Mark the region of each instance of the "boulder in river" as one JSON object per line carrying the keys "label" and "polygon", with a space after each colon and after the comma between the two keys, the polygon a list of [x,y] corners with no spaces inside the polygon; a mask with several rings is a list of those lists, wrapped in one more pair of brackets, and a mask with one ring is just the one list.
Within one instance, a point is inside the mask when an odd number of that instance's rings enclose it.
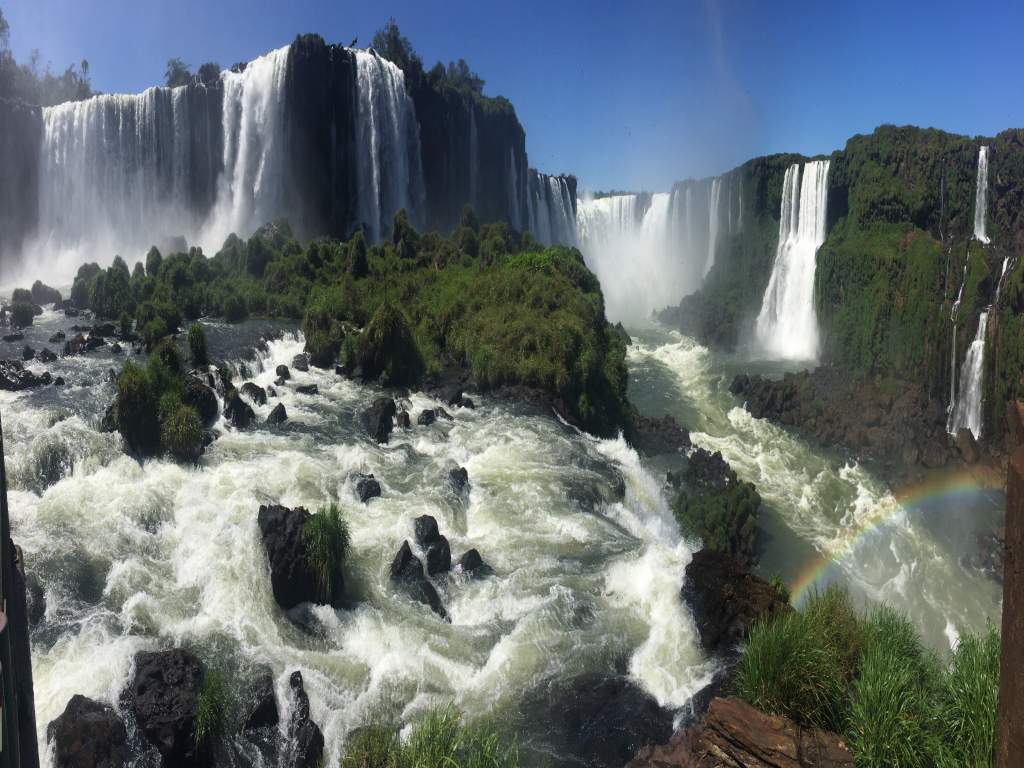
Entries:
{"label": "boulder in river", "polygon": [[249,731],[263,728],[276,727],[279,721],[279,714],[275,694],[273,675],[268,669],[263,669],[257,678],[249,694],[247,705],[244,710],[243,731]]}
{"label": "boulder in river", "polygon": [[275,406],[271,411],[267,418],[267,423],[272,424],[280,424],[287,420],[288,416],[284,404],[279,402]]}
{"label": "boulder in river", "polygon": [[752,624],[761,617],[770,617],[793,609],[774,586],[746,571],[731,555],[707,549],[696,552],[686,568],[682,595],[692,611],[703,648],[709,653],[728,653],[745,638]]}
{"label": "boulder in river", "polygon": [[55,767],[60,768],[120,768],[128,764],[129,754],[127,731],[124,721],[111,706],[76,694],[69,701],[63,713],[47,725],[47,741],[53,745]]}
{"label": "boulder in river", "polygon": [[254,403],[261,406],[266,404],[267,398],[266,390],[251,381],[243,384],[240,390],[240,394],[244,396]]}
{"label": "boulder in river", "polygon": [[425,556],[426,560],[426,568],[428,576],[433,576],[450,571],[451,567],[451,555],[449,542],[445,536],[441,535],[438,539],[427,548]]}
{"label": "boulder in river", "polygon": [[461,572],[472,578],[481,578],[493,574],[493,570],[482,558],[479,553],[475,548],[471,548],[462,555],[458,562],[458,566]]}
{"label": "boulder in river", "polygon": [[411,426],[411,420],[408,412],[404,409],[397,412],[395,418],[395,425],[402,429],[409,429]]}
{"label": "boulder in river", "polygon": [[526,695],[523,706],[532,709],[538,708],[550,731],[546,738],[550,743],[541,745],[557,754],[571,754],[582,765],[592,768],[622,768],[643,746],[667,742],[672,734],[673,714],[664,709],[647,693],[625,676],[596,673],[586,673],[570,680],[547,683]]}
{"label": "boulder in river", "polygon": [[439,527],[435,518],[430,515],[423,515],[416,518],[414,522],[414,528],[416,541],[420,548],[425,549],[431,544],[439,540],[440,536]]}
{"label": "boulder in river", "polygon": [[372,474],[355,474],[353,477],[355,492],[361,502],[366,503],[373,498],[381,497],[381,487],[379,481],[375,479],[374,475]]}
{"label": "boulder in river", "polygon": [[205,426],[210,426],[217,420],[218,412],[218,405],[215,392],[196,376],[190,375],[185,377],[182,398],[183,404],[194,408]]}
{"label": "boulder in river", "polygon": [[449,483],[455,493],[460,496],[464,493],[468,493],[469,487],[469,482],[468,471],[463,467],[450,470],[448,474]]}
{"label": "boulder in river", "polygon": [[3,342],[10,343],[24,340],[24,334],[20,332],[13,332],[15,333],[6,334],[1,337]]}
{"label": "boulder in river", "polygon": [[391,566],[391,578],[393,582],[403,587],[412,598],[427,605],[436,613],[443,618],[448,618],[437,591],[427,578],[424,572],[422,563],[412,552],[408,541],[404,541]]}
{"label": "boulder in river", "polygon": [[296,671],[291,674],[289,681],[290,694],[292,698],[291,715],[288,725],[285,749],[280,765],[284,768],[316,768],[323,764],[324,737],[321,730],[311,718],[309,700],[304,688],[301,672]]}
{"label": "boulder in river", "polygon": [[307,372],[309,369],[309,361],[307,355],[304,353],[300,353],[293,358],[291,367],[301,372]]}
{"label": "boulder in river", "polygon": [[315,384],[308,384],[306,385],[300,385],[296,387],[296,391],[298,394],[311,395],[318,395],[318,386]]}
{"label": "boulder in river", "polygon": [[395,401],[388,397],[381,397],[374,400],[370,406],[362,411],[360,415],[363,427],[378,443],[387,443],[393,429],[393,422],[397,409]]}
{"label": "boulder in river", "polygon": [[628,764],[627,768],[732,768],[736,766],[762,766],[774,768],[854,768],[853,758],[843,739],[836,734],[812,728],[802,728],[784,717],[765,714],[738,698],[713,698],[706,713],[700,722],[675,734],[667,744],[646,747]]}
{"label": "boulder in river", "polygon": [[30,361],[34,359],[36,355],[35,351],[30,345],[25,345],[22,351],[22,357],[23,361]]}
{"label": "boulder in river", "polygon": [[202,662],[191,653],[181,648],[162,651],[138,653],[135,658],[135,673],[124,696],[125,702],[133,714],[140,731],[160,753],[167,768],[174,768],[198,765],[200,761],[195,736],[195,723],[204,672]]}
{"label": "boulder in river", "polygon": [[980,452],[978,444],[971,430],[967,428],[960,428],[955,437],[955,442],[958,450],[964,462],[970,465],[976,464],[980,457]]}
{"label": "boulder in river", "polygon": [[16,360],[0,360],[0,390],[19,391],[49,384],[52,380],[48,372],[38,376],[31,371],[25,368],[23,362]]}
{"label": "boulder in river", "polygon": [[436,422],[437,415],[434,409],[424,409],[419,414],[417,418],[417,424],[421,426],[428,426]]}
{"label": "boulder in river", "polygon": [[[280,505],[260,506],[258,514],[258,524],[269,563],[272,591],[276,601],[285,611],[305,602],[318,602],[319,589],[306,559],[304,532],[306,522],[311,516],[307,510],[301,507],[290,509]],[[344,583],[334,582],[331,605],[339,606],[344,592]]]}
{"label": "boulder in river", "polygon": [[47,348],[43,348],[38,354],[38,358],[41,362],[45,363],[49,363],[53,362],[57,359],[57,355]]}
{"label": "boulder in river", "polygon": [[287,365],[279,364],[275,370],[276,376],[280,379],[285,381],[291,378],[290,371]]}
{"label": "boulder in river", "polygon": [[241,397],[237,389],[231,387],[228,391],[225,397],[225,405],[224,414],[230,421],[233,426],[239,429],[244,429],[254,420],[255,414],[250,406]]}

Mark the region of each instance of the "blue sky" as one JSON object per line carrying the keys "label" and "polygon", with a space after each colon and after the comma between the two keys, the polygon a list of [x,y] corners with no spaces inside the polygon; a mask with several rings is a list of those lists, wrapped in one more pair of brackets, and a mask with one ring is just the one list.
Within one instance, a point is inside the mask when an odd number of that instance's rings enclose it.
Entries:
{"label": "blue sky", "polygon": [[136,91],[161,81],[167,58],[179,55],[194,67],[210,59],[227,66],[287,43],[299,32],[318,32],[329,41],[346,43],[358,36],[361,46],[392,15],[427,63],[464,57],[487,82],[485,93],[509,97],[526,129],[530,164],[549,172],[576,172],[584,185],[596,189],[664,189],[675,179],[718,173],[758,154],[780,151],[819,153],[841,147],[849,136],[887,122],[926,125],[973,135],[1024,126],[1024,4],[944,2],[756,2],[701,0],[613,2],[468,2],[464,0],[391,2],[223,0],[0,0],[11,27],[11,45],[20,60],[36,47],[58,69],[83,58],[89,59],[94,87],[106,91]]}

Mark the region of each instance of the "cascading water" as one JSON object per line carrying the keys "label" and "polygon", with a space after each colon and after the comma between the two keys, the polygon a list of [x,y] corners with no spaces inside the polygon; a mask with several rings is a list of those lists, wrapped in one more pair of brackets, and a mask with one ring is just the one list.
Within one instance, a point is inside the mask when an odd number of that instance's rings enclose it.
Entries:
{"label": "cascading water", "polygon": [[702,277],[706,278],[714,264],[716,253],[720,223],[721,177],[716,177],[712,183],[709,208],[708,239],[708,251]]}
{"label": "cascading water", "polygon": [[273,218],[289,215],[285,183],[285,154],[283,134],[286,74],[289,48],[283,47],[249,63],[241,73],[222,72],[223,98],[223,171],[220,177],[216,203],[200,240],[208,250],[216,250],[230,233],[247,234]]}
{"label": "cascading water", "polygon": [[780,213],[779,240],[773,269],[756,324],[756,336],[759,347],[771,357],[810,360],[817,359],[819,341],[816,313],[814,305],[814,285],[817,251],[824,241],[826,234],[828,160],[806,162],[801,179],[800,164],[790,165],[785,175]]}
{"label": "cascading water", "polygon": [[573,246],[577,241],[576,225],[574,216],[572,195],[567,179],[561,176],[549,176],[535,171],[531,169],[529,173],[528,194],[528,222],[530,231],[538,241],[546,245],[553,245],[557,244]]}
{"label": "cascading water", "polygon": [[977,440],[982,436],[982,392],[984,372],[984,355],[989,311],[983,311],[979,318],[977,333],[967,351],[960,373],[961,388],[954,407],[950,415],[947,425],[948,433],[955,435],[963,428],[969,429]]}
{"label": "cascading water", "polygon": [[394,214],[404,207],[413,226],[421,226],[424,201],[424,190],[418,125],[412,100],[405,87],[404,74],[400,68],[371,51],[356,50],[358,104],[356,121],[359,215],[372,241],[376,242],[390,234]]}
{"label": "cascading water", "polygon": [[986,244],[990,242],[986,232],[987,202],[988,174],[988,163],[989,147],[982,145],[979,149],[977,172],[974,219],[974,237],[979,241]]}

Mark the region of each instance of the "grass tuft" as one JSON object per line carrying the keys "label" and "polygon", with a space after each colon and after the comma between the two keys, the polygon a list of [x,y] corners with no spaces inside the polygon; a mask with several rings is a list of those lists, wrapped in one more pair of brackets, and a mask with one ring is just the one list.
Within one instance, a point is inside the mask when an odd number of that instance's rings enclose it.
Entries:
{"label": "grass tuft", "polygon": [[195,745],[200,749],[207,747],[212,739],[224,734],[227,724],[230,700],[226,678],[218,669],[208,669],[204,676],[197,704],[194,729]]}
{"label": "grass tuft", "polygon": [[347,554],[350,541],[349,529],[338,505],[333,503],[324,507],[306,521],[303,533],[306,560],[317,586],[319,602],[330,603],[339,596],[343,586],[342,567]]}

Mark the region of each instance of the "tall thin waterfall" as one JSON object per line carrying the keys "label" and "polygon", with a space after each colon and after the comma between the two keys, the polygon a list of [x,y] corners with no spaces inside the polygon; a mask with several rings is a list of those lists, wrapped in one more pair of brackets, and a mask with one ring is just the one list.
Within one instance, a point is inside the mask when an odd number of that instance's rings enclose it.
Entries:
{"label": "tall thin waterfall", "polygon": [[283,146],[283,131],[286,75],[289,47],[283,47],[253,61],[241,73],[225,72],[221,76],[224,90],[223,113],[223,169],[218,186],[217,198],[211,217],[200,239],[208,248],[217,249],[230,233],[247,234],[272,218],[290,215],[285,189],[285,150]]}
{"label": "tall thin waterfall", "polygon": [[702,276],[706,277],[714,265],[720,225],[720,207],[722,186],[720,177],[716,177],[712,183],[709,208],[708,241],[708,251]]}
{"label": "tall thin waterfall", "polygon": [[976,440],[982,436],[982,392],[984,369],[984,353],[989,311],[981,312],[976,336],[969,347],[960,371],[961,388],[954,407],[950,414],[947,426],[948,433],[955,435],[961,428],[969,428]]}
{"label": "tall thin waterfall", "polygon": [[974,219],[974,235],[977,240],[983,243],[989,243],[989,239],[986,233],[987,202],[989,147],[982,145],[979,149],[977,172]]}
{"label": "tall thin waterfall", "polygon": [[756,335],[759,347],[773,357],[812,360],[817,358],[819,345],[818,327],[814,302],[814,286],[817,250],[825,240],[826,233],[828,160],[806,162],[802,176],[799,164],[790,165],[785,174],[780,214],[779,241],[774,264],[756,326]]}
{"label": "tall thin waterfall", "polygon": [[358,96],[356,126],[359,214],[373,242],[389,235],[394,214],[404,207],[413,225],[422,225],[424,190],[418,125],[412,100],[405,87],[404,74],[400,68],[371,51],[356,50]]}
{"label": "tall thin waterfall", "polygon": [[577,241],[577,233],[573,210],[573,202],[568,182],[563,176],[549,176],[530,169],[527,193],[528,211],[528,228],[538,242],[548,245],[559,244],[574,246]]}

